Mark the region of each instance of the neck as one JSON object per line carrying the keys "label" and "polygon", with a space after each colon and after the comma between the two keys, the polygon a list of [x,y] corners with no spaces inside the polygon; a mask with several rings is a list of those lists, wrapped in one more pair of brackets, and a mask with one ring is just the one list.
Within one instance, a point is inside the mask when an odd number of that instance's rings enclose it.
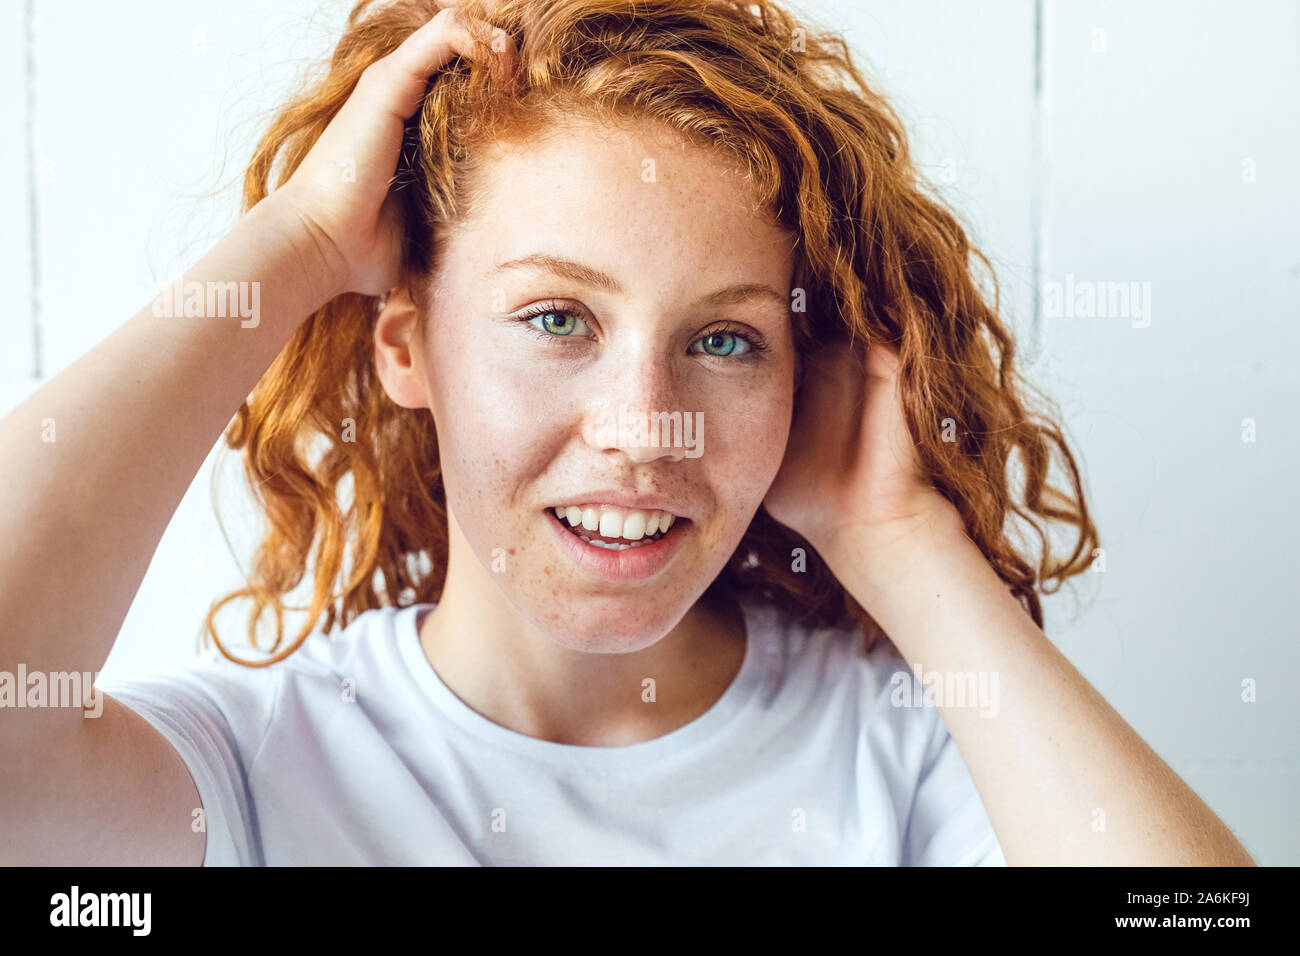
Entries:
{"label": "neck", "polygon": [[743,617],[734,599],[698,600],[665,635],[638,650],[619,653],[578,651],[565,646],[518,612],[491,580],[471,553],[468,562],[456,558],[469,549],[458,548],[454,530],[448,573],[439,604],[420,624],[420,639],[424,653],[444,684],[472,709],[500,726],[530,737],[579,746],[624,746],[649,740],[684,726],[711,708],[735,678],[745,655],[746,638]]}

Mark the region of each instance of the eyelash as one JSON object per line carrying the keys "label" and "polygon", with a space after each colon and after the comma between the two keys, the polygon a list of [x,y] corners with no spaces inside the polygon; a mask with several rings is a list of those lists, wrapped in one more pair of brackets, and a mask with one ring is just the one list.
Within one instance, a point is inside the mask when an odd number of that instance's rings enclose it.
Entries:
{"label": "eyelash", "polygon": [[[585,322],[583,316],[576,310],[545,303],[532,307],[515,319],[527,330],[542,339],[553,340],[573,337],[551,333],[531,323],[532,319],[549,314],[560,316],[570,316]],[[691,345],[717,334],[728,334],[744,340],[749,346],[748,351],[733,357],[738,360],[755,357],[769,349],[766,342],[758,333],[745,331],[729,323],[725,323],[704,333]],[[730,359],[734,356],[719,356],[704,352],[694,353],[717,359]]]}

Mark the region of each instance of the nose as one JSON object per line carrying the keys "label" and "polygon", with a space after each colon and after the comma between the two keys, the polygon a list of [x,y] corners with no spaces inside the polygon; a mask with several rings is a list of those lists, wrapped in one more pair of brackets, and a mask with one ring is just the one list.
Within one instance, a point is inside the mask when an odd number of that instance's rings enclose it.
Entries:
{"label": "nose", "polygon": [[604,370],[588,401],[583,423],[584,440],[596,451],[619,450],[636,463],[654,461],[663,458],[676,462],[686,457],[683,427],[688,431],[695,420],[693,411],[678,404],[681,390],[674,377],[676,373],[672,357],[659,352],[651,356],[644,350],[628,350],[616,368],[613,363]]}

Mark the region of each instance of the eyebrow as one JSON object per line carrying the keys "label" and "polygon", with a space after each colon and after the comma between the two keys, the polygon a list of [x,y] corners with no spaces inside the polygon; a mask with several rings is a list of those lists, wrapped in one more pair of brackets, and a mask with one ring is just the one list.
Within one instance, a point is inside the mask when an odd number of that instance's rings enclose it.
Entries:
{"label": "eyebrow", "polygon": [[[512,259],[495,266],[490,275],[513,269],[530,268],[544,270],[561,277],[615,294],[623,291],[621,284],[607,273],[575,261],[552,255],[537,253]],[[717,290],[701,298],[700,304],[719,306],[736,304],[756,298],[766,298],[778,303],[784,308],[788,307],[787,298],[769,286],[759,283],[739,283]]]}

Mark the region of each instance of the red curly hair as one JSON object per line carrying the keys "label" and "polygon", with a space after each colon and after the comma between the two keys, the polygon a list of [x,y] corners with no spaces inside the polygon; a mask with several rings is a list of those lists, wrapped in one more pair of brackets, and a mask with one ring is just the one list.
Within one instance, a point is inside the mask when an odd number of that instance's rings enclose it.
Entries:
{"label": "red curly hair", "polygon": [[[798,20],[774,3],[725,0],[511,0],[491,11],[467,9],[517,39],[522,83],[505,83],[480,61],[457,60],[433,76],[422,107],[410,121],[392,192],[400,199],[405,231],[404,267],[413,278],[429,277],[437,260],[439,227],[467,214],[477,146],[526,133],[565,111],[656,118],[688,138],[741,158],[775,222],[797,237],[795,287],[804,290],[806,311],[790,313],[799,355],[841,338],[885,342],[899,353],[902,408],[919,457],[933,484],[959,511],[969,536],[1040,628],[1043,622],[1039,596],[1087,569],[1098,542],[1073,456],[1053,418],[1025,410],[1027,394],[1051,406],[1017,371],[1015,343],[999,318],[996,278],[991,306],[977,284],[974,266],[993,267],[918,173],[896,112],[866,82],[842,38]],[[448,559],[448,525],[433,416],[394,405],[377,379],[372,346],[378,299],[346,293],[307,317],[239,410],[224,436],[230,448],[243,451],[246,474],[269,523],[244,586],[212,603],[203,629],[229,659],[213,620],[228,602],[250,597],[249,640],[260,649],[256,625],[268,609],[275,611],[275,639],[261,667],[286,657],[320,626],[326,633],[374,607],[439,601]],[[257,147],[243,183],[245,211],[288,178],[350,95],[365,67],[394,49],[441,8],[434,0],[360,1],[352,11],[327,70],[278,113]],[[759,508],[733,556],[708,590],[755,596],[813,627],[859,622],[869,646],[882,632],[802,539]],[[299,633],[285,646],[285,599],[312,567],[312,597]],[[1006,526],[1011,512],[1037,531],[1042,547],[1032,563],[1014,547]],[[1057,560],[1046,532],[1050,521],[1076,529],[1073,551]],[[1046,482],[1055,448],[1072,489],[1065,494]],[[1007,467],[1018,449],[1024,488],[1014,488]],[[793,549],[806,549],[807,570],[791,570]],[[941,437],[943,418],[957,423],[956,442]]]}

